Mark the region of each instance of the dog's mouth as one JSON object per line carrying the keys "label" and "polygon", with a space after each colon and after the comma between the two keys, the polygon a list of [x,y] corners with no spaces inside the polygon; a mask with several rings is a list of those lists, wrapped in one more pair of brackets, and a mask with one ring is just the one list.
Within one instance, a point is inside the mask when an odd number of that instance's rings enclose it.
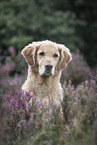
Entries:
{"label": "dog's mouth", "polygon": [[51,76],[53,74],[50,72],[45,72],[44,71],[43,76]]}

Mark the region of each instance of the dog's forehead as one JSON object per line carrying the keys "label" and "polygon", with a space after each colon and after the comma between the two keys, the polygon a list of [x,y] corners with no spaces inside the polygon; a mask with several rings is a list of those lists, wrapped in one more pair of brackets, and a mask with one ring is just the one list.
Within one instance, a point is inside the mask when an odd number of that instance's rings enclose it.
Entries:
{"label": "dog's forehead", "polygon": [[40,50],[46,51],[47,53],[47,51],[54,52],[58,51],[58,47],[56,45],[52,44],[42,44],[39,49]]}

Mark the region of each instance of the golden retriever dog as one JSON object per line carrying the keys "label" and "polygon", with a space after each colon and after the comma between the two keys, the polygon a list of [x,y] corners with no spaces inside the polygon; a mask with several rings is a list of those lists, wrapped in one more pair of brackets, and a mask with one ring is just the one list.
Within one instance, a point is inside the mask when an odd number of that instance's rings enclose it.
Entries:
{"label": "golden retriever dog", "polygon": [[71,54],[68,48],[61,44],[58,44],[54,42],[47,40],[44,41],[34,42],[25,47],[22,51],[22,55],[23,55],[25,59],[28,64],[28,74],[27,79],[23,85],[22,88],[23,91],[26,92],[30,90],[32,93],[32,94],[36,96],[40,99],[44,101],[47,101],[47,96],[52,97],[56,104],[60,106],[63,99],[63,90],[60,83],[60,78],[62,70],[64,69],[71,60],[72,58]]}

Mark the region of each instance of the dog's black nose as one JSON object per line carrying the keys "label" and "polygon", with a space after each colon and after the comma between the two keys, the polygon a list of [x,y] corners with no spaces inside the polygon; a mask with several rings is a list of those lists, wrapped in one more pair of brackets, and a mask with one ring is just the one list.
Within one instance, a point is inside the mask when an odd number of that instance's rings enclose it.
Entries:
{"label": "dog's black nose", "polygon": [[51,65],[46,65],[45,68],[46,66],[46,70],[51,70],[53,66]]}

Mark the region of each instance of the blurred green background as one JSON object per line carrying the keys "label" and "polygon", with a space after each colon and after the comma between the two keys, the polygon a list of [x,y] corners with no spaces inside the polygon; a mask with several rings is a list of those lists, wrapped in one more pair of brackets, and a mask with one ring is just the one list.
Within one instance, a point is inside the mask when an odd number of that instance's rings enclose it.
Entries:
{"label": "blurred green background", "polygon": [[17,52],[22,50],[24,46],[33,41],[38,41],[48,39],[56,42],[65,44],[72,52],[76,51],[76,49],[79,49],[90,66],[96,66],[97,62],[97,0],[79,0],[75,1],[71,0],[0,0],[0,49],[1,55],[9,55],[8,48],[11,46],[15,47],[15,48]]}

